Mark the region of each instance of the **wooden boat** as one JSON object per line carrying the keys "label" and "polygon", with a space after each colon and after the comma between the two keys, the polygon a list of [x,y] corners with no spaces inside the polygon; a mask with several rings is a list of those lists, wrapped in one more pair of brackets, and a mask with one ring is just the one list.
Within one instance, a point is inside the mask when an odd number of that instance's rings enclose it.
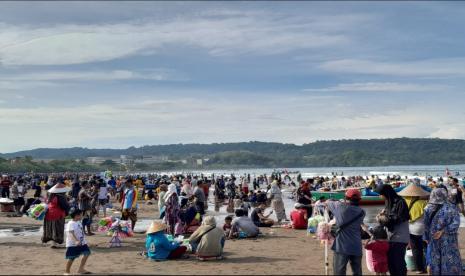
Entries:
{"label": "wooden boat", "polygon": [[[319,198],[324,196],[327,199],[333,199],[338,200],[345,199],[345,192],[344,190],[340,190],[338,191],[312,191],[312,197],[314,201],[319,200]],[[360,205],[384,205],[385,203],[383,199],[378,196],[374,195],[362,195],[362,200],[360,201]]]}

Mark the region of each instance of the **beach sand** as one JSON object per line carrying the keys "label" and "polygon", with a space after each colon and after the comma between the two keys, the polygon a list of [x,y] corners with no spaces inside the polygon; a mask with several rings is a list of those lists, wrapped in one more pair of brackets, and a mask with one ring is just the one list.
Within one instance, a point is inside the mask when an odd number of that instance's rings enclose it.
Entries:
{"label": "beach sand", "polygon": [[[98,233],[94,236],[87,237],[92,253],[87,265],[87,270],[99,274],[242,274],[253,275],[268,274],[324,274],[324,246],[317,240],[307,235],[305,230],[297,230],[278,228],[261,228],[264,236],[254,240],[227,240],[224,248],[226,260],[201,262],[195,259],[192,254],[190,259],[171,261],[157,262],[149,261],[137,254],[144,249],[145,235],[139,234],[123,240],[123,248],[108,248],[109,237],[105,236],[105,233]],[[52,249],[41,244],[40,235],[33,236],[0,238],[1,264],[0,274],[63,274],[65,263],[64,255],[65,249]],[[42,223],[29,218],[11,218],[0,216],[0,228],[41,225]],[[158,216],[156,205],[149,205],[141,204],[139,212],[139,218],[154,218]],[[460,241],[461,246],[465,240],[465,231],[461,228]],[[331,274],[332,251],[329,249],[329,259],[330,263],[329,272]],[[363,257],[363,273],[369,275],[370,273],[366,267]],[[73,266],[73,273],[78,269],[79,260]],[[461,249],[462,256],[465,256],[465,251]],[[347,274],[351,274],[350,267]]]}

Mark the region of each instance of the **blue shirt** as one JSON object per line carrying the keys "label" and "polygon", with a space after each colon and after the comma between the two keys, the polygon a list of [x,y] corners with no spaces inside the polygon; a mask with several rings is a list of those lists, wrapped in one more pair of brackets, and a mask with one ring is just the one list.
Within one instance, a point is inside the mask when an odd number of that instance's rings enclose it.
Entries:
{"label": "blue shirt", "polygon": [[[332,247],[332,250],[340,254],[358,256],[362,256],[361,225],[365,216],[364,214],[363,216],[349,225],[348,225],[341,231],[340,231],[335,240]],[[328,208],[334,216],[336,220],[337,225],[341,225],[349,221],[360,214],[363,210],[359,206],[354,206],[338,201],[328,201]]]}
{"label": "blue shirt", "polygon": [[123,209],[131,209],[133,204],[134,198],[134,193],[135,193],[134,189],[126,189],[125,194],[124,204]]}
{"label": "blue shirt", "polygon": [[146,242],[146,246],[147,254],[148,258],[156,260],[166,260],[172,251],[176,249],[180,246],[178,242],[170,242],[166,236],[163,232],[164,231],[160,231],[155,233],[147,235]]}
{"label": "blue shirt", "polygon": [[110,179],[108,182],[108,186],[109,185],[114,189],[116,189],[116,181],[114,179]]}

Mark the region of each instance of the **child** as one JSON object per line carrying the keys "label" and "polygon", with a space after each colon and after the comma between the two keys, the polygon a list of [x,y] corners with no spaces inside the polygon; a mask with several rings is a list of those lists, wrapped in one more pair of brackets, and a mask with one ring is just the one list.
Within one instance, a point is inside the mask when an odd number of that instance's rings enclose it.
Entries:
{"label": "child", "polygon": [[82,255],[83,255],[78,271],[79,274],[91,274],[84,269],[86,262],[88,258],[91,253],[86,241],[84,235],[83,227],[80,221],[82,217],[82,211],[78,209],[71,209],[70,214],[72,220],[67,223],[65,231],[66,233],[66,248],[67,248],[65,257],[68,260],[66,264],[66,270],[64,275],[70,275],[70,270],[73,263],[75,259]]}
{"label": "child", "polygon": [[326,205],[325,204],[326,199],[325,196],[321,196],[317,202],[315,202],[314,209],[314,215],[319,215],[324,216],[325,208]]}
{"label": "child", "polygon": [[225,235],[225,237],[229,237],[230,232],[232,227],[232,218],[231,216],[227,216],[226,218],[225,216],[225,222],[223,226],[223,230]]}
{"label": "child", "polygon": [[[371,232],[372,239],[366,244],[365,248],[367,251],[366,257],[367,259],[367,266],[369,267],[370,271],[374,272],[378,275],[386,275],[388,270],[388,266],[387,253],[389,249],[389,244],[387,240],[388,236],[383,226],[377,225]],[[370,269],[371,267],[374,269]]]}

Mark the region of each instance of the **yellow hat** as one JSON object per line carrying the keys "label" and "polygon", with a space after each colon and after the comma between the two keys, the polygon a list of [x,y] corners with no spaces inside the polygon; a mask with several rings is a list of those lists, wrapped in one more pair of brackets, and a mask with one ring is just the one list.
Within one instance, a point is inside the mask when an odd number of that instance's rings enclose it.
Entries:
{"label": "yellow hat", "polygon": [[166,230],[168,227],[167,225],[161,222],[153,221],[147,231],[146,234],[150,234],[155,233],[157,232]]}

